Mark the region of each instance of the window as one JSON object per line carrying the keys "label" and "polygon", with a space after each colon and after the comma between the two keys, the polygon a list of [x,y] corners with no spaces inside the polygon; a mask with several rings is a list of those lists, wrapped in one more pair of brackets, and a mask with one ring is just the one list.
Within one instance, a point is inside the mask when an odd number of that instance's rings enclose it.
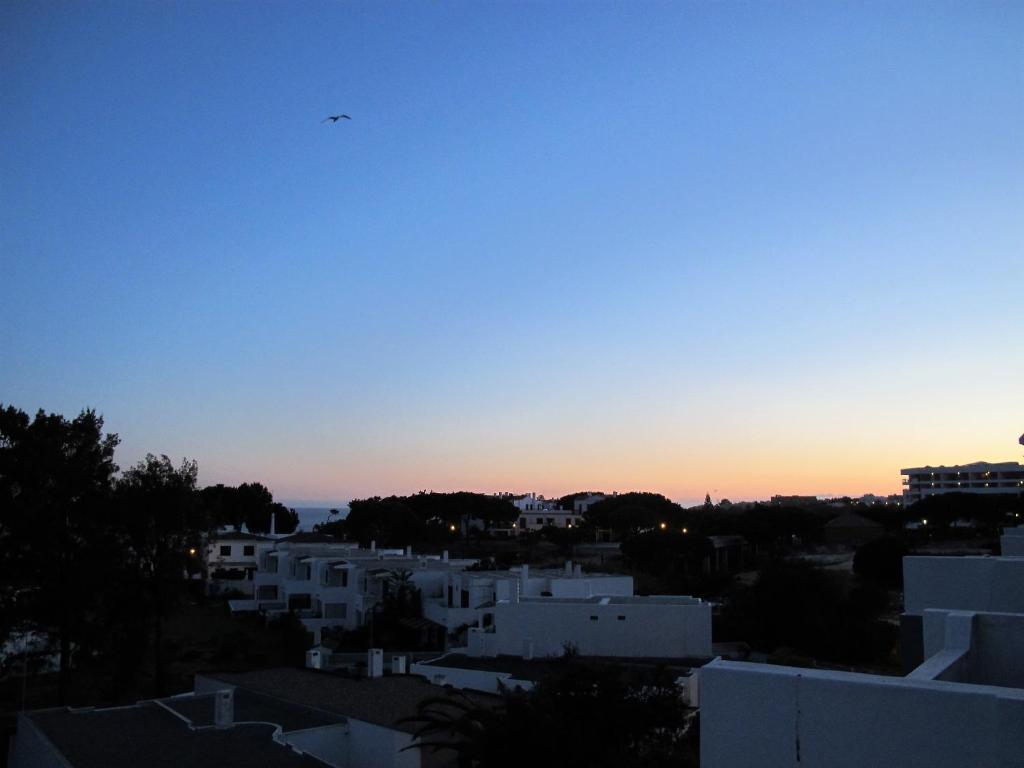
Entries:
{"label": "window", "polygon": [[592,621],[598,621],[598,616],[594,615],[592,615],[588,618]]}
{"label": "window", "polygon": [[227,557],[231,556],[231,551],[232,549],[230,545],[221,545],[219,548],[220,556]]}
{"label": "window", "polygon": [[519,526],[522,528],[526,528],[528,524],[527,519],[526,517],[521,517],[519,520]]}
{"label": "window", "polygon": [[542,526],[544,521],[542,517],[537,517],[536,519],[536,523]]}
{"label": "window", "polygon": [[617,620],[621,621],[625,621],[626,618],[625,615],[618,615],[617,618]]}
{"label": "window", "polygon": [[348,570],[343,568],[340,572],[341,576],[341,582],[340,587],[348,587]]}
{"label": "window", "polygon": [[469,608],[469,595],[468,591],[460,591],[461,599],[461,608]]}
{"label": "window", "polygon": [[255,545],[243,545],[243,555],[251,557],[255,555]]}

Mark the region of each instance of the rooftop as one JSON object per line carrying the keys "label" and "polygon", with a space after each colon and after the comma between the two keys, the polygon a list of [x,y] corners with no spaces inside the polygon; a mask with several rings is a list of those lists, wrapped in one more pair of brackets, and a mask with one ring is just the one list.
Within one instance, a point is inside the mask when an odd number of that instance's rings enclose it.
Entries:
{"label": "rooftop", "polygon": [[[416,724],[397,724],[397,720],[417,715],[417,704],[424,700],[438,696],[439,689],[417,675],[399,675],[376,678],[354,678],[330,672],[293,668],[275,668],[264,670],[235,673],[212,673],[206,677],[288,702],[296,703],[312,709],[412,733],[416,731]],[[500,701],[497,697],[480,693],[469,693],[470,698],[479,706],[495,706]]]}
{"label": "rooftop", "polygon": [[[431,667],[475,670],[510,674],[514,679],[536,681],[557,670],[567,662],[562,657],[550,657],[527,659],[516,656],[473,657],[457,653],[450,653],[442,657],[422,663]],[[696,657],[666,658],[652,657],[632,658],[588,656],[576,658],[573,663],[600,665],[610,665],[633,669],[650,669],[664,667],[677,676],[687,676],[694,668],[705,666],[712,658]]]}
{"label": "rooftop", "polygon": [[[238,724],[225,729],[203,728],[194,731],[188,722],[156,702],[144,702],[133,706],[82,710],[59,709],[34,712],[27,716],[61,753],[69,765],[78,768],[179,768],[184,765],[193,768],[241,768],[256,765],[272,768],[322,768],[325,764],[314,758],[300,754],[272,739],[276,727],[270,722]],[[208,702],[211,719],[213,708],[212,699]]]}

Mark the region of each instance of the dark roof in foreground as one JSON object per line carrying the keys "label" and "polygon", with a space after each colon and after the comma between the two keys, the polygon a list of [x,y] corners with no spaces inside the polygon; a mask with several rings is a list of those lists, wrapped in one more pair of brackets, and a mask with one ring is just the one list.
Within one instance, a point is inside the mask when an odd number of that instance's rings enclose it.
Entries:
{"label": "dark roof in foreground", "polygon": [[[419,662],[440,669],[449,668],[508,673],[516,680],[528,680],[536,682],[566,663],[563,657],[545,657],[526,659],[517,656],[473,657],[462,654],[452,653],[431,661]],[[633,669],[651,669],[662,667],[679,676],[688,675],[693,668],[702,666],[711,661],[711,657],[668,658],[650,657],[613,657],[581,656],[574,659],[572,663],[616,666]]]}
{"label": "dark roof in foreground", "polygon": [[185,720],[154,702],[144,702],[133,706],[104,709],[69,710],[65,709],[39,711],[26,715],[61,753],[71,767],[76,768],[248,768],[255,766],[274,768],[323,768],[324,763],[314,758],[298,754],[289,747],[276,743],[272,738],[276,726],[269,723],[238,724],[224,729],[207,728],[193,731]]}
{"label": "dark roof in foreground", "polygon": [[[264,670],[234,673],[212,673],[203,675],[251,691],[267,694],[315,709],[411,733],[417,730],[417,724],[397,724],[398,720],[416,715],[419,701],[445,695],[445,689],[431,684],[418,675],[397,675],[378,678],[354,678],[330,672],[295,668],[275,668]],[[497,706],[500,702],[500,697],[469,691],[461,691],[471,700],[482,707]]]}

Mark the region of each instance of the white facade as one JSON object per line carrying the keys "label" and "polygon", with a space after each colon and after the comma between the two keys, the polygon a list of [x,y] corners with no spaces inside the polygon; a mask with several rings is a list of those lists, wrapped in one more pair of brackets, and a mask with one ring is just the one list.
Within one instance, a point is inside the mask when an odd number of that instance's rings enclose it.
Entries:
{"label": "white facade", "polygon": [[689,658],[711,656],[711,606],[698,599],[684,596],[606,597],[528,597],[515,601],[500,601],[493,607],[493,626],[470,629],[468,654],[472,656],[521,656],[527,658],[562,655],[569,644],[582,656]]}
{"label": "white facade", "polygon": [[1024,753],[1024,667],[1019,663],[1024,642],[1024,568],[1024,559],[1006,558],[904,558],[906,611],[920,618],[924,662],[902,678],[716,660],[703,668],[701,678],[701,764],[703,768],[819,767],[838,768],[925,766],[944,768],[1021,766]]}
{"label": "white facade", "polygon": [[431,597],[423,593],[424,616],[452,631],[462,626],[480,623],[498,601],[513,601],[526,597],[552,596],[557,597],[627,596],[633,595],[633,579],[629,576],[583,573],[581,566],[567,562],[562,570],[530,570],[528,565],[504,571],[451,572],[447,576],[443,591]]}
{"label": "white facade", "polygon": [[233,601],[234,610],[260,610],[270,618],[293,610],[313,634],[315,645],[321,641],[321,631],[327,627],[353,630],[367,623],[374,607],[383,600],[388,583],[404,572],[409,573],[409,581],[420,590],[423,601],[437,602],[442,599],[449,575],[477,562],[473,560],[452,560],[446,555],[414,556],[411,550],[365,550],[343,542],[296,544],[278,542],[260,549],[259,566],[254,579],[255,593],[253,601]]}
{"label": "white facade", "polygon": [[258,565],[257,546],[271,541],[264,537],[243,533],[219,533],[211,537],[207,543],[204,555],[206,580],[210,591],[233,589],[250,596],[254,593],[253,581]]}
{"label": "white facade", "polygon": [[904,609],[906,614],[921,616],[928,608],[962,610],[1024,613],[1024,558],[979,556],[981,557],[904,557]]}
{"label": "white facade", "polygon": [[985,462],[975,462],[970,464],[949,466],[907,468],[899,470],[904,477],[903,504],[909,505],[928,496],[954,492],[980,494],[1024,494],[1024,466],[1016,462],[991,463]]}
{"label": "white facade", "polygon": [[1024,526],[1017,526],[1019,527],[1005,529],[1000,539],[1001,547],[1001,553],[1003,556],[1024,557]]}

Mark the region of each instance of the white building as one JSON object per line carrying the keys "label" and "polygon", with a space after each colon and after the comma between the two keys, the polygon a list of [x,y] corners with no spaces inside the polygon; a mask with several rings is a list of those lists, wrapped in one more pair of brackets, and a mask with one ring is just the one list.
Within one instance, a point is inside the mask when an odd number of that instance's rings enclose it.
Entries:
{"label": "white building", "polygon": [[443,591],[429,598],[423,593],[423,615],[451,632],[468,625],[488,624],[493,617],[493,608],[499,600],[511,601],[526,597],[563,597],[624,596],[633,594],[633,577],[603,573],[584,573],[581,565],[566,561],[564,568],[531,570],[527,564],[507,570],[490,570],[452,571],[447,574]]}
{"label": "white building", "polygon": [[906,468],[900,470],[903,480],[903,502],[908,506],[928,496],[954,492],[978,494],[1024,494],[1024,466],[1016,462],[989,463],[984,461],[964,465]]}
{"label": "white building", "polygon": [[250,596],[254,594],[253,579],[258,566],[257,545],[272,541],[267,537],[241,532],[225,532],[212,535],[205,548],[205,570],[204,575],[207,581],[207,589],[211,592],[234,590]]}
{"label": "white building", "polygon": [[819,767],[840,768],[923,766],[934,768],[1020,765],[1024,750],[1024,668],[1019,661],[1024,642],[1024,558],[904,558],[906,611],[919,619],[922,662],[903,678],[716,660],[701,670],[701,764],[703,768]]}
{"label": "white building", "polygon": [[[253,672],[196,676],[193,692],[132,705],[103,709],[59,708],[19,714],[9,754],[11,768],[130,768],[140,766],[187,766],[191,768],[225,768],[229,766],[264,766],[268,768],[433,768],[452,764],[446,756],[407,747],[415,744],[416,724],[396,722],[415,715],[419,704],[438,695],[437,689],[420,677],[404,675],[358,680],[301,669],[272,669]],[[496,706],[499,698],[469,692],[464,699],[479,707]]]}
{"label": "white building", "polygon": [[711,656],[711,606],[696,598],[684,596],[595,596],[591,597],[525,597],[515,601],[499,601],[492,609],[493,620],[488,627],[470,628],[468,636],[468,656],[521,656],[525,658],[562,655],[569,646],[582,656],[687,658]]}
{"label": "white building", "polygon": [[369,622],[371,612],[383,601],[388,590],[404,579],[420,590],[423,601],[441,602],[449,575],[477,562],[471,559],[453,560],[446,553],[430,556],[415,556],[410,548],[395,550],[361,549],[354,545],[307,533],[258,546],[259,563],[254,579],[255,592],[252,600],[231,601],[232,611],[258,610],[270,618],[292,611],[298,615],[306,628],[314,634],[314,643],[319,644],[323,628],[355,629]]}
{"label": "white building", "polygon": [[527,565],[503,571],[464,571],[448,573],[443,591],[429,598],[424,591],[423,600],[424,617],[444,626],[451,632],[461,627],[487,621],[492,608],[498,601],[514,601],[522,598],[550,596],[557,597],[626,596],[633,595],[633,580],[631,576],[583,573],[582,567],[569,561],[562,570],[533,570]]}

